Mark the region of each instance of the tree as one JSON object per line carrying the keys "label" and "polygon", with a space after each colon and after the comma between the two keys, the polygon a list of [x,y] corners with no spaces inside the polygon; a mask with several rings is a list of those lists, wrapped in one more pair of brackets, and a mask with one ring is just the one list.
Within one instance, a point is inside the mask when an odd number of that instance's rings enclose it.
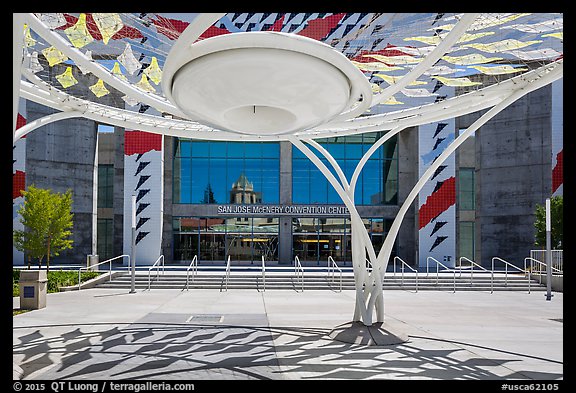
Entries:
{"label": "tree", "polygon": [[26,191],[22,191],[24,202],[19,211],[24,230],[13,230],[13,236],[14,246],[19,250],[25,252],[28,257],[28,268],[30,268],[30,258],[37,258],[39,269],[45,256],[47,257],[46,266],[49,272],[50,257],[59,255],[61,251],[72,248],[73,240],[69,238],[72,234],[71,230],[73,214],[71,210],[72,206],[72,193],[70,189],[65,193],[54,193],[50,190],[38,188],[31,184]]}
{"label": "tree", "polygon": [[206,204],[212,204],[217,203],[214,197],[214,194],[212,189],[210,183],[208,183],[207,187],[204,192],[204,196],[201,202],[201,203]]}
{"label": "tree", "polygon": [[[563,196],[556,196],[551,198],[550,199],[551,221],[551,245],[552,249],[562,249],[563,233]],[[534,225],[536,230],[535,235],[535,245],[544,248],[546,247],[546,216],[545,205],[536,204],[536,219]]]}

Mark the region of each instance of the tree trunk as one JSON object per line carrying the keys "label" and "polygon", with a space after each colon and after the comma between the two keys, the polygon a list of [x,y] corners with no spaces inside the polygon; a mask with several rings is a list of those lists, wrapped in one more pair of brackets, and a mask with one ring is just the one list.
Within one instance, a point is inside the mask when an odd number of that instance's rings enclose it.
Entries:
{"label": "tree trunk", "polygon": [[47,264],[46,262],[47,269],[47,273],[49,272],[50,256],[50,252],[51,240],[52,239],[48,238],[47,256]]}

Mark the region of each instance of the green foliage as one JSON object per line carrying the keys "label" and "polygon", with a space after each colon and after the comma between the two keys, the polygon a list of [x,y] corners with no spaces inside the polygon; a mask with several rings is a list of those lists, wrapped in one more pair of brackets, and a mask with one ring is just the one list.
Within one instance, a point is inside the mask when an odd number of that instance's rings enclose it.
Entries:
{"label": "green foliage", "polygon": [[31,184],[26,191],[22,191],[24,202],[19,211],[25,230],[13,230],[13,241],[16,249],[25,252],[29,259],[34,258],[38,260],[38,265],[40,268],[43,260],[47,256],[46,266],[49,270],[50,256],[57,256],[63,250],[72,248],[71,231],[73,214],[71,210],[72,206],[72,194],[70,189],[65,193],[54,193],[50,190],[38,188]]}
{"label": "green foliage", "polygon": [[[562,249],[563,239],[563,196],[556,196],[551,198],[550,199],[551,221],[551,249]],[[534,225],[536,230],[535,235],[535,245],[545,249],[546,245],[546,216],[545,205],[537,205],[535,214],[536,218]]]}
{"label": "green foliage", "polygon": [[[59,270],[61,271],[51,271],[47,273],[47,293],[54,293],[59,292],[60,287],[78,285],[78,271],[71,270],[67,271]],[[13,297],[19,297],[19,277],[20,271],[17,269],[13,269]],[[80,277],[82,283],[96,277],[100,274],[99,272],[89,271],[83,271]]]}

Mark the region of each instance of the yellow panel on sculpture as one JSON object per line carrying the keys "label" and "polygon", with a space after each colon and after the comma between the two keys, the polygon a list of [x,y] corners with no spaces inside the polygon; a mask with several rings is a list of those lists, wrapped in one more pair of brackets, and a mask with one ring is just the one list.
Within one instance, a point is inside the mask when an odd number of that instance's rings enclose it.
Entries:
{"label": "yellow panel on sculpture", "polygon": [[56,76],[57,79],[61,85],[65,88],[67,88],[74,85],[78,83],[78,82],[74,77],[72,73],[72,69],[71,67],[67,67],[65,71],[61,74]]}
{"label": "yellow panel on sculpture", "polygon": [[93,41],[95,40],[90,34],[87,28],[86,23],[86,13],[81,13],[75,25],[65,30],[65,34],[67,35],[70,41],[75,47],[79,48],[83,47]]}

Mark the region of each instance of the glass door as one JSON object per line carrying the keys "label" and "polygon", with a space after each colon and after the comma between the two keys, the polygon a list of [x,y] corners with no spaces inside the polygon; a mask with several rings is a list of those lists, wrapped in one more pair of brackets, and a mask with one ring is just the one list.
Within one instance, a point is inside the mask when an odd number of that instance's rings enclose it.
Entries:
{"label": "glass door", "polygon": [[200,251],[198,257],[199,261],[225,261],[225,234],[224,219],[218,218],[200,218]]}
{"label": "glass door", "polygon": [[260,263],[262,255],[266,261],[278,261],[278,237],[279,219],[271,217],[253,218],[253,238],[254,260]]}

